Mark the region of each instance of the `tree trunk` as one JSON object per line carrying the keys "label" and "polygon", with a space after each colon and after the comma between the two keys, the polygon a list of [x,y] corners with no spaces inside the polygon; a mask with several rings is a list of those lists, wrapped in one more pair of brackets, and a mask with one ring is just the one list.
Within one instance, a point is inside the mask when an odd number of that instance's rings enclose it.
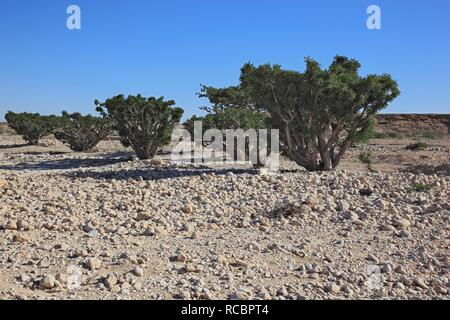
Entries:
{"label": "tree trunk", "polygon": [[329,171],[333,170],[333,166],[331,154],[330,149],[320,150],[322,171]]}
{"label": "tree trunk", "polygon": [[135,150],[136,154],[139,159],[144,160],[153,158],[156,154],[158,149],[158,147],[155,143],[155,145],[145,146],[146,147],[136,148]]}

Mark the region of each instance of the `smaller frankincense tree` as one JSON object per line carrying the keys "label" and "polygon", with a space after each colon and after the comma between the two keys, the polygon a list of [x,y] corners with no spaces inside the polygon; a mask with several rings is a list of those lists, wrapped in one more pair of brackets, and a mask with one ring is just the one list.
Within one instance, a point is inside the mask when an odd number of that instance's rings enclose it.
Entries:
{"label": "smaller frankincense tree", "polygon": [[99,142],[107,137],[112,131],[112,123],[107,117],[97,117],[90,115],[82,115],[79,113],[74,113],[70,114],[64,111],[58,119],[58,126],[54,132],[54,136],[59,140],[68,145],[70,149],[78,152],[89,151],[93,149]]}
{"label": "smaller frankincense tree", "polygon": [[[193,137],[194,133],[194,124],[197,120],[202,122],[202,136],[206,130],[213,129],[217,129],[223,133],[223,144],[224,150],[230,141],[227,141],[226,130],[242,130],[246,132],[251,129],[256,130],[256,134],[259,134],[258,129],[265,129],[268,127],[267,118],[267,113],[258,111],[251,107],[251,103],[243,92],[237,87],[222,88],[224,89],[203,86],[199,97],[206,97],[213,106],[200,108],[208,113],[204,116],[193,116],[184,123],[185,127]],[[234,148],[232,157],[236,160],[241,159],[248,161],[250,158],[249,153],[255,150],[250,150],[249,137],[245,137],[245,150],[238,150],[238,144],[234,142]],[[263,164],[257,150],[256,153],[258,157],[253,165],[258,166]]]}
{"label": "smaller frankincense tree", "polygon": [[140,95],[132,96],[117,95],[101,103],[97,99],[95,102],[98,112],[112,120],[115,128],[119,134],[123,145],[132,147],[139,159],[149,159],[155,156],[159,148],[170,143],[172,131],[180,121],[183,114],[183,109],[174,106],[176,101],[170,100],[164,100],[164,97],[157,98],[153,97],[146,98]]}
{"label": "smaller frankincense tree", "polygon": [[53,116],[43,116],[38,113],[17,113],[9,111],[5,114],[5,118],[9,126],[26,141],[31,145],[37,145],[40,139],[45,136],[52,134],[53,131],[56,126],[57,122],[57,117]]}

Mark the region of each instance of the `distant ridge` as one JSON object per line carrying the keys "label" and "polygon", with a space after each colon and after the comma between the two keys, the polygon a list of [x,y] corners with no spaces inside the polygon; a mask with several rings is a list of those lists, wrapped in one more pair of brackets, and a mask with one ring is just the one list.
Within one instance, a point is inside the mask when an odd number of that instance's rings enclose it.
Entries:
{"label": "distant ridge", "polygon": [[[379,114],[376,116],[377,124],[376,130],[382,132],[393,132],[413,134],[421,133],[450,134],[450,114],[436,114],[432,113],[428,114],[421,114],[391,113],[384,114]],[[7,122],[0,122],[0,129],[5,129],[7,126]]]}

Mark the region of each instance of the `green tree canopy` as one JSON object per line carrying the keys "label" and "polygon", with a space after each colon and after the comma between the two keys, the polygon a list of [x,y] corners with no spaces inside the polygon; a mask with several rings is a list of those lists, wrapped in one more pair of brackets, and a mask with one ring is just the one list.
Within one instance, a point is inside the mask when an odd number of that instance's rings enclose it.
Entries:
{"label": "green tree canopy", "polygon": [[281,148],[290,158],[311,171],[322,170],[331,170],[335,168],[351,144],[364,136],[371,127],[374,115],[384,108],[400,94],[396,81],[388,74],[360,76],[358,72],[361,65],[358,61],[337,55],[328,69],[322,69],[316,61],[310,58],[306,58],[306,70],[303,72],[284,70],[278,65],[263,65],[256,67],[251,64],[245,64],[241,71],[241,86],[249,95],[255,104],[269,112],[272,126],[280,129]]}
{"label": "green tree canopy", "polygon": [[183,109],[174,106],[176,101],[170,100],[164,100],[164,97],[157,98],[153,97],[146,98],[140,95],[126,97],[122,94],[108,99],[101,104],[97,99],[96,103],[98,112],[111,119],[121,138],[122,143],[126,146],[131,146],[134,150],[140,159],[149,159],[156,155],[159,148],[170,142],[171,134],[176,124],[178,124],[183,114]]}

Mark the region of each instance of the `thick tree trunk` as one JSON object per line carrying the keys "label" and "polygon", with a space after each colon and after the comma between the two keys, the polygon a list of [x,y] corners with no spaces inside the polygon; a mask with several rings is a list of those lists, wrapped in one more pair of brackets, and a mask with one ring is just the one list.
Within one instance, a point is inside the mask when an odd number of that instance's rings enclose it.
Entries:
{"label": "thick tree trunk", "polygon": [[321,158],[321,163],[323,172],[324,171],[329,171],[333,170],[333,166],[331,153],[329,149],[325,149],[320,152]]}
{"label": "thick tree trunk", "polygon": [[144,160],[153,158],[156,154],[158,149],[158,146],[156,145],[151,145],[149,146],[142,147],[138,148],[135,148],[135,150],[136,154],[139,159]]}
{"label": "thick tree trunk", "polygon": [[304,167],[307,170],[312,172],[317,171],[321,171],[322,167],[318,161],[319,155],[318,153],[311,153],[307,154],[297,154],[295,158],[295,162],[300,166]]}

